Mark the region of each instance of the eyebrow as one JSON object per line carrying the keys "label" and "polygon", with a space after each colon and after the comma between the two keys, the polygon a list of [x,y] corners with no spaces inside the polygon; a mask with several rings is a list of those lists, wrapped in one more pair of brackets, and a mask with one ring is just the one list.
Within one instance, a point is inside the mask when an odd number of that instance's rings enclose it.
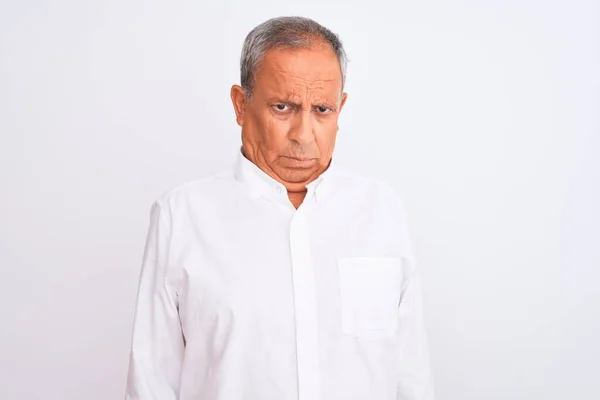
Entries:
{"label": "eyebrow", "polygon": [[[302,104],[301,102],[294,101],[293,97],[283,96],[274,96],[271,98],[267,99],[267,103],[279,103],[286,104],[292,106],[296,108],[300,108]],[[328,101],[324,99],[322,101],[318,101],[311,104],[311,107],[317,107],[322,106],[327,107],[333,109],[337,109],[337,103]]]}

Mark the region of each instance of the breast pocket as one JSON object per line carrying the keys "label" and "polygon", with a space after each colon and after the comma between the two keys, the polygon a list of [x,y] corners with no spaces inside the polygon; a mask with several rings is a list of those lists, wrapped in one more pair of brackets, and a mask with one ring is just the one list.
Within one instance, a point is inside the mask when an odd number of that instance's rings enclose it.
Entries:
{"label": "breast pocket", "polygon": [[393,336],[396,330],[398,309],[402,279],[402,259],[393,257],[338,257],[338,265],[342,313],[342,329],[344,333],[366,339],[384,339]]}

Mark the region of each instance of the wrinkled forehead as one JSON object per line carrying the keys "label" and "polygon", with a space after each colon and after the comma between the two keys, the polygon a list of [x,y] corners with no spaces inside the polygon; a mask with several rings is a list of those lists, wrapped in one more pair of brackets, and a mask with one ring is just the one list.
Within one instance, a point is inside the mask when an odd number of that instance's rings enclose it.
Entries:
{"label": "wrinkled forehead", "polygon": [[261,62],[255,77],[255,91],[257,95],[260,91],[264,95],[270,96],[274,95],[302,97],[308,94],[338,98],[342,93],[342,74],[337,56],[329,45],[317,45],[306,48],[295,49],[281,48],[269,50]]}

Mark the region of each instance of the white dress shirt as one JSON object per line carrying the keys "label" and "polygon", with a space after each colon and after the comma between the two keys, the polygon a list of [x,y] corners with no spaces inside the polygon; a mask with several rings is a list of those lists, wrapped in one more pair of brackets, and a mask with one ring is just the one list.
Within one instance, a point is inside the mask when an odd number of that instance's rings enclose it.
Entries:
{"label": "white dress shirt", "polygon": [[373,180],[354,177],[331,167],[307,187],[307,196],[297,211],[289,200],[285,188],[240,154],[233,169],[180,186],[153,203],[139,286],[126,399],[137,400],[430,400],[434,399],[422,313],[419,277],[411,251],[405,214],[398,196],[389,186]]}

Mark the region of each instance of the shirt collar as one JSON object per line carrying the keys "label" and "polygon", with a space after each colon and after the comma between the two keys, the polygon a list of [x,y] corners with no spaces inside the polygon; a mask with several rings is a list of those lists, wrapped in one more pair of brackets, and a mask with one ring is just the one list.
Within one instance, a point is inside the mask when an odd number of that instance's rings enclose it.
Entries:
{"label": "shirt collar", "polygon": [[[273,200],[277,199],[289,203],[289,199],[287,195],[287,190],[285,186],[264,172],[256,165],[244,156],[241,149],[238,152],[235,168],[235,177],[253,196],[265,198]],[[305,200],[311,199],[315,202],[320,201],[330,186],[332,178],[334,174],[333,162],[331,162],[327,170],[313,181],[306,185],[307,193]]]}

